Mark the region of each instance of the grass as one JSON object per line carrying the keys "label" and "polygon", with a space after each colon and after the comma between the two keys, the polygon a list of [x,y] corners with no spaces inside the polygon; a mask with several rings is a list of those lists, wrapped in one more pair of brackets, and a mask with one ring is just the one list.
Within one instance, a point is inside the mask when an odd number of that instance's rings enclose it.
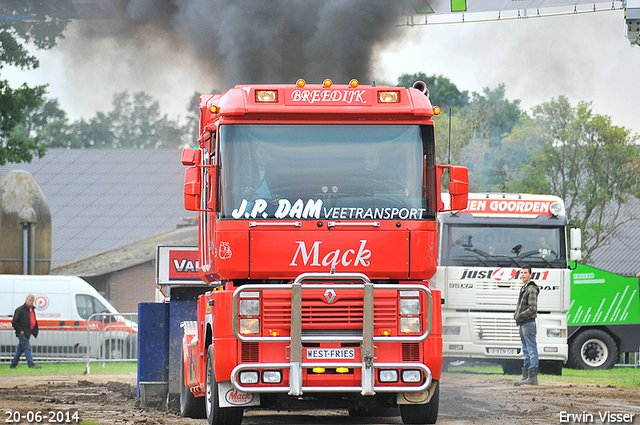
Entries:
{"label": "grass", "polygon": [[[543,381],[548,381],[568,383],[597,385],[603,387],[640,388],[640,370],[632,367],[620,367],[608,370],[578,370],[565,368],[562,372],[562,376],[550,375],[540,375],[539,379]],[[471,373],[479,375],[517,377],[516,375],[503,375],[502,366],[486,363],[473,363],[469,365],[465,364],[460,366],[449,366],[449,373]]]}
{"label": "grass", "polygon": [[[9,364],[0,364],[0,376],[27,376],[50,375],[80,375],[84,374],[86,367],[86,363],[36,363],[42,368],[38,369],[29,369],[26,362],[22,361],[15,369],[10,369]],[[91,362],[91,375],[98,374],[129,374],[137,372],[137,362],[107,363],[103,363]]]}

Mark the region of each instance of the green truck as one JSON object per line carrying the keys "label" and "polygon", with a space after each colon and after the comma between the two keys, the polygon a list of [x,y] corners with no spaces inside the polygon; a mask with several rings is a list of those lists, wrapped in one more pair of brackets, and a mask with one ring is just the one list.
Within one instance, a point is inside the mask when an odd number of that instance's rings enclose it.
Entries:
{"label": "green truck", "polygon": [[640,314],[639,281],[638,277],[625,277],[592,267],[579,264],[571,274],[571,300],[570,309],[567,314],[568,330],[569,358],[568,363],[569,367],[583,369],[609,369],[619,362],[620,353],[640,351]]}

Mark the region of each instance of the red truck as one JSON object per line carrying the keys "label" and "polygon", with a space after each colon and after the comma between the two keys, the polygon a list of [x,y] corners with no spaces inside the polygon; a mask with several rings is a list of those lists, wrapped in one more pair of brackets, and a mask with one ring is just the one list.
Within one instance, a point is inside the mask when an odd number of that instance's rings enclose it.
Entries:
{"label": "red truck", "polygon": [[335,85],[329,80],[313,85],[300,80],[294,85],[238,85],[225,93],[200,96],[200,146],[183,150],[182,161],[186,167],[184,193],[186,210],[199,211],[199,275],[211,288],[197,299],[197,321],[184,322],[180,402],[182,416],[207,417],[210,424],[241,424],[244,408],[347,408],[354,416],[378,407],[400,407],[403,423],[436,423],[442,356],[440,292],[429,286],[437,262],[437,212],[445,210],[440,200],[441,178],[446,171],[452,209],[465,209],[469,182],[466,167],[436,166],[433,116],[440,111],[429,103],[427,85],[419,82],[412,88],[361,85],[354,79],[347,85]]}

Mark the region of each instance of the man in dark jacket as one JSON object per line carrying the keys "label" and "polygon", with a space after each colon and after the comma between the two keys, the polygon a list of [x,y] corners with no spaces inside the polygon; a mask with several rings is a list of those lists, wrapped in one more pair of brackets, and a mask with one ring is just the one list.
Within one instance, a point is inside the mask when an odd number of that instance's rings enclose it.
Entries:
{"label": "man in dark jacket", "polygon": [[24,304],[16,309],[13,316],[12,323],[19,341],[15,355],[11,363],[10,368],[15,369],[23,352],[24,352],[29,368],[40,368],[40,366],[34,364],[31,352],[31,346],[29,340],[31,336],[37,337],[38,333],[38,326],[35,313],[34,303],[35,295],[28,295]]}
{"label": "man in dark jacket", "polygon": [[522,343],[522,348],[524,356],[524,362],[522,370],[522,378],[514,383],[515,386],[526,385],[538,385],[537,377],[539,364],[536,337],[536,325],[535,320],[537,316],[537,308],[539,289],[535,282],[531,281],[532,271],[531,266],[527,265],[522,267],[520,274],[523,285],[520,291],[517,305],[514,316],[516,323],[519,327],[519,333]]}

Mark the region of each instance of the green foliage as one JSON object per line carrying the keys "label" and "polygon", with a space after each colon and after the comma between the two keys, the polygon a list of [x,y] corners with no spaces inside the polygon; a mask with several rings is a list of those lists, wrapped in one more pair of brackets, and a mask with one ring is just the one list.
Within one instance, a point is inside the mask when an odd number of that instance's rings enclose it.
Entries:
{"label": "green foliage", "polygon": [[[467,166],[469,170],[470,191],[504,191],[508,181],[506,170],[508,166],[513,160],[513,149],[504,149],[503,140],[520,120],[523,115],[518,100],[510,101],[505,98],[505,85],[499,85],[496,89],[484,88],[482,93],[472,92],[472,98],[467,107],[457,109],[454,113],[451,122],[451,163]],[[440,143],[437,148],[438,162],[443,163],[448,162],[448,144]],[[437,133],[437,140],[442,141],[444,136],[443,131],[448,131],[448,122],[444,122],[442,115],[437,124],[445,128]],[[517,148],[515,154],[519,153]]]}
{"label": "green foliage", "polygon": [[53,120],[54,125],[48,126],[49,134],[54,131],[58,137],[48,139],[48,146],[53,147],[78,148],[163,148],[178,147],[184,145],[186,141],[186,128],[181,127],[179,123],[170,119],[165,115],[159,114],[159,103],[144,92],[138,92],[132,95],[125,91],[114,95],[113,102],[113,109],[107,113],[99,112],[93,117],[87,120],[83,119],[67,125],[64,115],[57,120]]}
{"label": "green foliage", "polygon": [[26,122],[29,109],[37,107],[45,93],[45,86],[29,87],[25,84],[18,89],[13,89],[9,87],[6,81],[0,81],[0,166],[9,163],[30,162],[34,156],[43,156],[46,148],[43,144],[39,144],[26,133],[14,130]]}
{"label": "green foliage", "polygon": [[[34,16],[33,20],[14,19],[0,20],[0,70],[6,65],[16,66],[22,69],[36,69],[39,64],[37,58],[29,53],[24,44],[31,43],[37,48],[48,49],[54,47],[66,27],[68,20],[55,19],[48,15],[47,2],[33,0],[11,1],[0,6],[0,11],[3,15]],[[45,92],[45,86],[28,87],[26,84],[17,89],[12,89],[6,80],[0,80],[0,165],[16,162],[30,162],[34,156],[44,156],[46,146],[38,140],[32,138],[30,133],[20,126],[26,125],[30,113],[42,103]]]}
{"label": "green foliage", "polygon": [[620,236],[625,224],[633,217],[623,216],[625,202],[640,195],[640,163],[637,144],[638,137],[625,128],[612,125],[611,118],[593,112],[590,103],[582,102],[573,108],[566,97],[559,97],[534,108],[530,119],[524,121],[507,137],[507,143],[515,147],[528,146],[520,171],[511,170],[512,181],[506,186],[512,189],[528,192],[552,193],[565,199],[568,218],[583,230],[583,261],[587,262],[593,251],[605,244],[610,237]]}
{"label": "green foliage", "polygon": [[440,106],[443,111],[453,108],[465,107],[468,103],[468,91],[460,92],[458,88],[446,78],[441,75],[428,76],[423,73],[416,73],[414,74],[402,74],[398,79],[398,86],[403,87],[412,87],[416,81],[421,81],[425,82],[430,93],[430,99],[433,105]]}

